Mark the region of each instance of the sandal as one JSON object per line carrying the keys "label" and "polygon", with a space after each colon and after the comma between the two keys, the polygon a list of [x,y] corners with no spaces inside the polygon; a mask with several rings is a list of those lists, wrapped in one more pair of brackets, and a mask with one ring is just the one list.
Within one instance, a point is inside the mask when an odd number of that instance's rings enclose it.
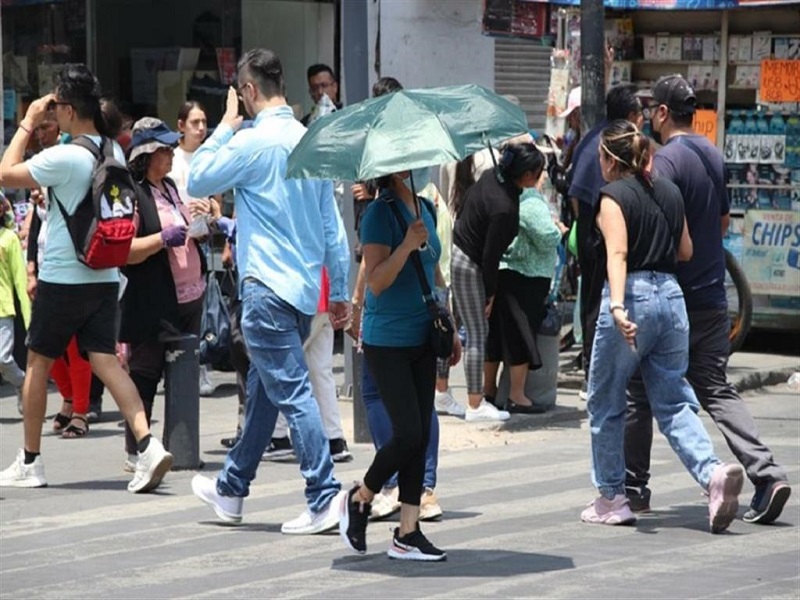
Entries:
{"label": "sandal", "polygon": [[[60,412],[54,417],[52,428],[55,433],[63,431],[69,424],[72,418],[72,415],[66,415]],[[72,405],[72,400],[63,400],[63,403],[66,404]]]}
{"label": "sandal", "polygon": [[[89,433],[89,426],[86,418],[81,416],[75,415],[70,419],[70,423],[63,429],[62,438],[67,439],[83,438]],[[72,423],[73,420],[82,421],[86,427],[80,427]]]}

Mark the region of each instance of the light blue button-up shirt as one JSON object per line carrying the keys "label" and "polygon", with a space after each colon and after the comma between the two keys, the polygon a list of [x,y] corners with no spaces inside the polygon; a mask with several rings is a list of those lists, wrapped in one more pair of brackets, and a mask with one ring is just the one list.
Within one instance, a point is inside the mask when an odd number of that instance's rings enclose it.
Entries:
{"label": "light blue button-up shirt", "polygon": [[236,258],[241,282],[248,277],[257,279],[302,313],[312,315],[316,313],[320,294],[322,264],[328,268],[331,301],[346,301],[348,297],[349,252],[345,230],[335,203],[331,180],[285,179],[287,158],[307,129],[296,120],[289,105],[263,109],[256,117],[253,127],[235,133],[228,125],[220,124],[209,138],[193,155],[188,181],[188,193],[193,197],[204,197],[233,188],[237,221]]}

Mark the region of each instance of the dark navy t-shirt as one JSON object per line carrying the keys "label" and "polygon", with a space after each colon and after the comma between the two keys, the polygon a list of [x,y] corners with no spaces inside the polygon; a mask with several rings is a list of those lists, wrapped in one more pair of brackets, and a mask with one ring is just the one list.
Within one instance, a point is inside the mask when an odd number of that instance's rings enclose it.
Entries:
{"label": "dark navy t-shirt", "polygon": [[[691,261],[679,263],[677,273],[679,282],[683,290],[688,310],[726,308],[727,302],[724,285],[725,267],[721,228],[721,216],[727,214],[730,208],[726,190],[717,190],[703,162],[689,145],[679,142],[673,137],[656,153],[653,163],[654,170],[659,176],[669,179],[678,186],[683,197],[688,228],[693,244],[693,255]],[[717,180],[725,182],[724,163],[721,153],[706,137],[692,134],[688,136],[701,150],[712,168],[717,172]]]}
{"label": "dark navy t-shirt", "polygon": [[603,121],[588,132],[575,149],[571,178],[571,182],[568,195],[576,198],[581,202],[593,207],[598,204],[600,189],[606,185],[600,166],[598,150],[602,131],[607,126],[607,122]]}

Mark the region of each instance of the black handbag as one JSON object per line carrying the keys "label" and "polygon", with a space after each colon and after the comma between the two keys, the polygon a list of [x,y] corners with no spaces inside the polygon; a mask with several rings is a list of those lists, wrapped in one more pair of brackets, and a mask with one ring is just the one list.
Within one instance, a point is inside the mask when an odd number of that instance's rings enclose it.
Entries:
{"label": "black handbag", "polygon": [[[432,320],[429,338],[429,342],[437,358],[448,358],[452,355],[454,344],[454,334],[455,330],[448,310],[438,304],[426,277],[418,249],[414,250],[410,256],[418,276],[427,308]],[[407,230],[407,224],[394,200],[387,201],[399,223],[404,237]]]}

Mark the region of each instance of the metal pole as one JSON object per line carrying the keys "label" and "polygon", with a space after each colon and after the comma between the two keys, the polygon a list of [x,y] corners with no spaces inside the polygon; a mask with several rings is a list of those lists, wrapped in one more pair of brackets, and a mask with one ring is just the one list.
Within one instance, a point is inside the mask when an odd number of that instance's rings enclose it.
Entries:
{"label": "metal pole", "polygon": [[604,32],[604,11],[603,0],[581,0],[581,74],[582,96],[581,108],[582,126],[585,130],[592,128],[605,117],[605,83],[604,60],[605,49]]}
{"label": "metal pole", "polygon": [[[344,97],[348,103],[354,103],[369,98],[368,13],[368,2],[344,1],[340,3],[342,31],[341,35],[343,64],[342,81],[344,89]],[[354,442],[359,443],[371,442],[366,418],[366,414],[361,395],[361,372],[363,356],[355,352],[351,338],[345,334],[344,340],[345,374],[345,388],[352,389],[354,433]],[[355,248],[357,237],[350,182],[345,182],[343,201],[343,217],[348,235],[350,249]],[[358,263],[352,262],[350,273],[350,290],[354,288],[358,267]]]}

